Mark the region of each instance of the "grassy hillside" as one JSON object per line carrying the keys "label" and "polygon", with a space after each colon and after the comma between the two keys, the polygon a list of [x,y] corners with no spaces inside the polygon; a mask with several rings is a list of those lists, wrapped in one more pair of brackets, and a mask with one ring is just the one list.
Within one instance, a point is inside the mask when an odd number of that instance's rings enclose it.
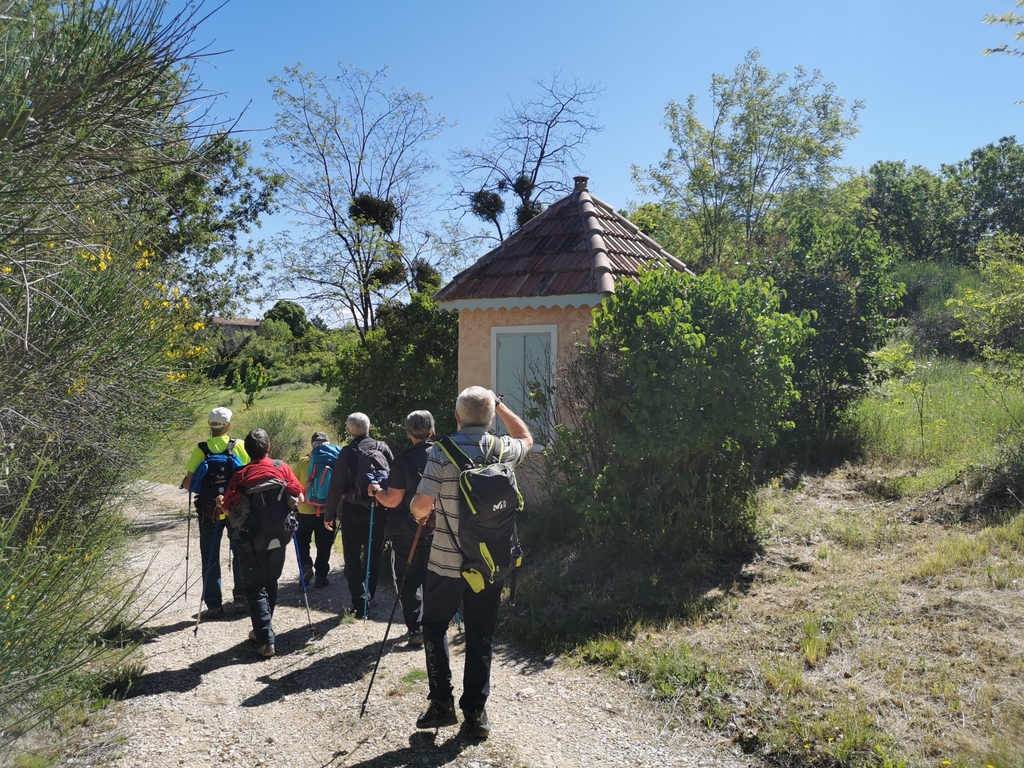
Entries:
{"label": "grassy hillside", "polygon": [[251,410],[245,410],[241,397],[229,389],[212,390],[196,407],[196,418],[193,424],[166,436],[164,443],[154,449],[155,453],[145,473],[148,479],[158,482],[178,484],[184,475],[184,467],[189,455],[198,442],[210,436],[205,417],[214,406],[228,406],[234,413],[231,435],[241,438],[251,429],[257,427],[267,428],[269,421],[284,422],[291,439],[274,445],[272,451],[275,456],[289,460],[296,458],[291,453],[305,448],[313,431],[325,431],[335,440],[338,436],[338,429],[329,422],[329,412],[336,399],[320,385],[295,383],[269,387],[261,394]]}

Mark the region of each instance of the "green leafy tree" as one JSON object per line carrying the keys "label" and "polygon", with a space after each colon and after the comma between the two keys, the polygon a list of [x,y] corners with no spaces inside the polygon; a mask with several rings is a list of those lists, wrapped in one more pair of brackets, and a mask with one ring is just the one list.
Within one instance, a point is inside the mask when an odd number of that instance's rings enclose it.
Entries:
{"label": "green leafy tree", "polygon": [[311,325],[307,318],[304,308],[293,302],[285,300],[279,300],[264,316],[264,321],[281,321],[287,325],[293,338],[302,339],[310,329]]}
{"label": "green leafy tree", "polygon": [[274,200],[283,180],[280,175],[249,164],[251,145],[221,132],[205,138],[193,148],[183,144],[185,129],[180,123],[171,130],[180,139],[167,141],[169,153],[180,161],[158,167],[148,174],[146,186],[127,189],[121,205],[136,223],[138,236],[154,254],[153,266],[161,272],[164,283],[178,288],[204,316],[222,315],[235,309],[260,290],[261,273],[258,262],[263,244],[251,236],[263,215],[277,210]]}
{"label": "green leafy tree", "polygon": [[338,391],[338,414],[342,422],[348,413],[358,410],[367,413],[386,438],[398,442],[405,441],[404,422],[408,412],[419,409],[431,410],[437,423],[437,433],[442,435],[456,431],[451,407],[457,392],[458,350],[458,316],[439,310],[428,293],[417,293],[412,296],[409,304],[389,304],[381,309],[379,327],[367,335],[363,344],[351,346],[340,354],[337,365],[326,377],[328,386]]}
{"label": "green leafy tree", "polygon": [[475,149],[460,147],[452,154],[451,162],[457,182],[455,196],[471,214],[495,227],[499,241],[522,226],[543,210],[544,205],[564,195],[572,189],[571,177],[579,170],[583,151],[589,144],[590,135],[602,130],[589,106],[601,95],[600,85],[564,78],[557,71],[549,79],[535,81],[536,93],[518,104],[513,104],[498,120],[490,135]]}
{"label": "green leafy tree", "polygon": [[787,408],[796,395],[792,380],[794,355],[805,335],[803,319],[780,312],[780,295],[770,282],[757,279],[740,282],[710,272],[695,278],[666,269],[644,272],[637,284],[626,282],[596,312],[588,343],[582,347],[576,385],[558,392],[562,407],[581,401],[587,405],[559,434],[549,450],[559,472],[553,491],[578,516],[579,536],[604,547],[637,547],[650,557],[688,551],[728,550],[749,544],[752,532],[748,501],[754,486],[752,465],[762,448],[773,444],[787,425]]}
{"label": "green leafy tree", "polygon": [[920,166],[907,167],[905,162],[881,161],[873,164],[868,171],[870,191],[865,203],[873,213],[873,222],[884,245],[893,248],[902,258],[915,261],[941,260],[947,256],[946,239],[949,227],[950,204],[947,199],[944,178]]}
{"label": "green leafy tree", "polygon": [[287,68],[283,77],[272,78],[278,111],[272,147],[278,151],[271,161],[286,176],[284,205],[302,225],[306,235],[300,240],[284,239],[279,245],[287,281],[313,303],[326,307],[355,325],[361,339],[376,326],[377,306],[414,290],[409,275],[416,260],[437,261],[445,252],[426,223],[427,175],[437,167],[426,151],[429,143],[447,127],[444,118],[432,113],[425,95],[385,86],[386,71],[371,73],[346,65],[335,78],[323,77],[298,66]]}
{"label": "green leafy tree", "polygon": [[947,195],[956,207],[955,215],[950,217],[947,228],[949,259],[958,263],[973,264],[982,239],[997,233],[1024,234],[1024,147],[1011,136],[1001,138],[999,142],[976,149],[963,161],[942,167]]}
{"label": "green leafy tree", "polygon": [[848,104],[820,74],[797,67],[791,79],[788,73],[773,74],[759,64],[760,53],[755,49],[748,53],[731,77],[714,74],[710,90],[712,119],[706,124],[699,119],[697,97],[692,94],[684,105],[671,100],[666,107],[664,123],[673,145],[659,164],[644,171],[634,166],[634,179],[645,193],[655,194],[670,211],[693,222],[699,239],[699,266],[714,266],[731,254],[741,252],[771,231],[783,192],[798,187],[831,185],[842,170],[838,164],[847,141],[857,134],[856,118],[862,103]]}
{"label": "green leafy tree", "polygon": [[846,220],[809,209],[795,219],[784,234],[754,255],[751,272],[773,280],[781,293],[780,306],[783,311],[807,317],[811,333],[794,353],[796,363],[794,382],[801,399],[792,403],[788,416],[797,426],[796,436],[803,442],[823,442],[836,433],[850,404],[866,390],[871,372],[871,354],[886,341],[895,326],[890,318],[903,296],[903,286],[892,279],[892,253],[882,245],[877,232],[870,227],[860,228]]}
{"label": "green leafy tree", "polygon": [[251,362],[245,367],[244,374],[236,377],[234,385],[235,391],[244,396],[245,409],[251,409],[257,397],[270,382],[271,378],[269,372],[261,365],[255,362]]}

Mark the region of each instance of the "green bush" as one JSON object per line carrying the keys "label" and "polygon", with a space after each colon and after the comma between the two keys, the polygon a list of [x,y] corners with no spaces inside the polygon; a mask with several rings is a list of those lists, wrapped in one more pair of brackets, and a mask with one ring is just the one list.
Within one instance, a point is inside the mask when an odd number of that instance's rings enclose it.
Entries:
{"label": "green bush", "polygon": [[949,306],[949,299],[966,289],[980,287],[981,277],[976,269],[960,265],[934,262],[902,262],[894,268],[893,279],[904,284],[906,290],[900,315],[906,319],[910,335],[917,348],[934,353],[966,359],[975,355],[976,351],[972,344],[956,335],[963,325],[962,320],[957,318],[955,308]]}
{"label": "green bush", "polygon": [[687,550],[729,551],[751,542],[752,521],[748,503],[753,486],[753,462],[764,447],[773,444],[787,426],[785,411],[796,394],[792,382],[792,355],[806,336],[803,319],[779,312],[780,296],[769,281],[730,281],[711,273],[695,278],[668,270],[644,271],[638,284],[626,283],[596,311],[588,345],[582,347],[577,369],[560,377],[558,397],[564,414],[566,403],[576,406],[549,451],[556,470],[552,490],[561,507],[574,510],[576,533],[592,544],[612,548],[638,548],[655,556]]}
{"label": "green bush", "polygon": [[873,229],[856,227],[852,223],[810,210],[798,214],[777,245],[762,250],[752,267],[752,272],[773,278],[781,294],[781,311],[811,316],[811,332],[794,355],[794,383],[801,396],[792,402],[789,417],[797,426],[790,439],[807,459],[811,447],[826,443],[840,431],[850,406],[869,388],[871,371],[870,353],[883,345],[895,326],[887,315],[898,306],[904,287],[891,279],[891,258]]}
{"label": "green bush", "polygon": [[343,425],[349,413],[359,411],[368,414],[381,438],[395,448],[407,441],[404,426],[406,416],[413,410],[429,410],[435,418],[438,435],[456,431],[453,414],[458,382],[458,316],[439,310],[428,294],[414,294],[408,305],[393,304],[380,308],[378,315],[378,328],[367,333],[363,344],[355,343],[339,353],[338,361],[325,378],[328,387],[338,391],[338,403],[331,420]]}

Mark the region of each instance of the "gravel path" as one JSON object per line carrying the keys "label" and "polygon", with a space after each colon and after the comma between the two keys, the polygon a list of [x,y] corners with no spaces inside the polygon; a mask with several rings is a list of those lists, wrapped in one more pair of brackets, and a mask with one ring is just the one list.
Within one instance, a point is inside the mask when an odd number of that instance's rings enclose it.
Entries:
{"label": "gravel path", "polygon": [[[138,510],[140,566],[148,565],[146,597],[155,610],[165,606],[148,624],[155,635],[144,647],[145,671],[141,695],[115,705],[85,733],[87,741],[118,745],[104,757],[80,757],[67,763],[137,768],[266,766],[270,768],[440,766],[520,768],[614,766],[717,766],[745,768],[756,765],[728,742],[718,742],[707,731],[665,728],[664,718],[630,686],[597,669],[576,669],[556,659],[524,657],[499,639],[492,671],[492,694],[487,706],[492,724],[492,738],[478,745],[459,737],[457,727],[419,733],[413,723],[427,701],[422,649],[406,650],[400,617],[384,656],[363,718],[359,713],[393,601],[393,592],[383,578],[368,621],[339,618],[340,610],[349,603],[336,551],[329,587],[308,592],[314,633],[311,637],[292,550],[285,568],[275,619],[277,656],[260,661],[247,637],[250,626],[247,616],[232,616],[194,628],[199,597],[196,542],[192,541],[187,605],[181,597],[185,560],[184,493],[173,487],[154,485],[145,492],[146,504]],[[454,627],[450,635],[457,696],[461,687],[462,645]]]}

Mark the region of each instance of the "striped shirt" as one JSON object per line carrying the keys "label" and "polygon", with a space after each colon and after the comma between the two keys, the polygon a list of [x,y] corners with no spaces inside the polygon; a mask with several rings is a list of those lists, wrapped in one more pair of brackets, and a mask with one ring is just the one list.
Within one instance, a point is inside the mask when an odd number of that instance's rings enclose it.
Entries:
{"label": "striped shirt", "polygon": [[[435,500],[435,527],[427,569],[445,577],[460,578],[463,558],[458,545],[459,483],[460,469],[449,462],[437,443],[428,452],[427,463],[416,493],[427,495]],[[486,430],[482,427],[467,427],[452,435],[453,440],[473,461],[484,457],[492,436],[485,438]],[[524,460],[527,454],[523,441],[507,436],[503,436],[495,439],[503,441],[503,453],[496,448],[492,455],[496,458],[500,453],[504,462],[514,468]]]}

